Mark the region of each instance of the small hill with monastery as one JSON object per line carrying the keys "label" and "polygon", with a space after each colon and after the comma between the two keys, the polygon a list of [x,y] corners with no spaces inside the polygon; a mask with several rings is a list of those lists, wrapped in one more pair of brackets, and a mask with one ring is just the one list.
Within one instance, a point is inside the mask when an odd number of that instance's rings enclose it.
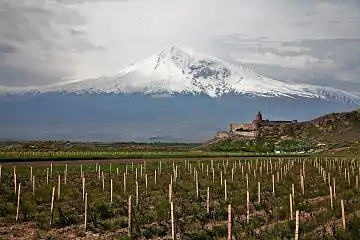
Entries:
{"label": "small hill with monastery", "polygon": [[204,148],[212,150],[258,152],[299,152],[342,151],[347,150],[352,151],[360,147],[360,109],[351,112],[335,113],[331,113],[309,121],[299,122],[296,120],[280,121],[274,120],[264,120],[260,110],[256,115],[254,120],[250,123],[230,123],[228,131],[218,132],[214,138],[205,143]]}

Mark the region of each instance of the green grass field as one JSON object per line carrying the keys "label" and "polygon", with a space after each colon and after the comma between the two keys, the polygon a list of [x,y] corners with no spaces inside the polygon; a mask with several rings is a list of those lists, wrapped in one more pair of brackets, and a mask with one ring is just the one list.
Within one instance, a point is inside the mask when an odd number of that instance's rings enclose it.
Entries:
{"label": "green grass field", "polygon": [[[360,171],[359,160],[352,158],[277,158],[264,157],[259,159],[233,158],[227,160],[195,159],[156,161],[148,162],[106,163],[99,161],[91,161],[82,165],[57,162],[38,165],[32,165],[22,166],[2,165],[0,187],[0,237],[7,239],[11,236],[16,236],[20,239],[128,239],[128,198],[132,195],[132,209],[133,227],[131,232],[133,239],[171,239],[172,228],[170,206],[172,200],[174,208],[174,231],[176,236],[182,239],[226,239],[228,232],[228,205],[232,204],[231,232],[234,239],[293,239],[295,235],[295,221],[290,218],[289,196],[292,192],[292,183],[294,187],[293,218],[296,210],[300,211],[300,224],[299,229],[300,239],[359,239],[360,217],[360,192],[358,188],[358,179]],[[344,199],[346,226],[342,228],[340,199]],[[88,203],[87,212],[87,230],[84,229],[85,209],[83,193],[87,194]],[[50,225],[52,192],[55,188],[53,225]],[[332,210],[329,194],[330,186],[335,192]],[[21,182],[19,206],[15,186],[19,187]],[[300,176],[304,176],[304,194],[302,190]],[[249,191],[249,214],[248,216],[246,198]],[[207,189],[209,189],[209,211],[207,211]],[[260,181],[260,202],[258,202],[258,185]],[[111,200],[111,180],[113,184],[113,194]],[[16,172],[16,185],[13,181]],[[60,196],[58,194],[60,177]],[[172,183],[172,192],[168,187]],[[82,178],[85,184],[83,191]],[[17,219],[17,205],[19,210]]]}
{"label": "green grass field", "polygon": [[86,151],[33,151],[11,152],[0,152],[0,160],[6,161],[17,160],[38,160],[63,160],[70,159],[68,160],[84,159],[88,160],[95,159],[124,159],[139,158],[143,159],[160,158],[190,158],[223,157],[255,156],[290,156],[295,154],[256,153],[240,152],[216,152],[194,151],[181,151],[177,152],[171,151]]}

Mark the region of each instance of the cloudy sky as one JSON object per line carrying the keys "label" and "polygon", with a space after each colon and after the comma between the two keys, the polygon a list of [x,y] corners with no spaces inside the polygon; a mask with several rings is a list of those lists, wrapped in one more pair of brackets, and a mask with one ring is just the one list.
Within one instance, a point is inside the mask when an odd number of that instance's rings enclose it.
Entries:
{"label": "cloudy sky", "polygon": [[133,62],[147,57],[170,45],[182,45],[193,48],[195,51],[212,54],[227,61],[239,63],[249,67],[263,75],[290,82],[309,83],[332,86],[348,90],[360,91],[360,0],[201,0],[0,0],[0,86],[37,86],[114,74]]}

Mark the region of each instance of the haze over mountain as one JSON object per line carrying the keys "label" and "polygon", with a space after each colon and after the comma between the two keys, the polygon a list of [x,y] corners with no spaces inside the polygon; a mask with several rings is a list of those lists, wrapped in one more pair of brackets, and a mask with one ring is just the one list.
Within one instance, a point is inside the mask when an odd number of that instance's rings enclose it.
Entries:
{"label": "haze over mountain", "polygon": [[3,126],[0,130],[0,136],[4,139],[33,139],[112,140],[140,140],[203,141],[212,136],[218,130],[225,130],[230,122],[244,122],[251,121],[256,111],[260,108],[266,117],[280,119],[291,119],[306,120],[333,111],[345,111],[353,109],[360,105],[360,94],[327,87],[305,84],[294,84],[265,77],[243,66],[228,63],[212,56],[201,54],[176,46],[172,46],[144,60],[137,62],[122,70],[114,76],[107,76],[68,83],[41,87],[1,87],[0,110],[6,113]]}

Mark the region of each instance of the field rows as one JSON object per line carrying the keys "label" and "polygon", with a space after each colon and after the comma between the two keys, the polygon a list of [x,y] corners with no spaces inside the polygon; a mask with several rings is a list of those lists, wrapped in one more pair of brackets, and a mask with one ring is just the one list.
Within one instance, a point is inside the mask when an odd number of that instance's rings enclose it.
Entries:
{"label": "field rows", "polygon": [[291,155],[291,153],[273,154],[275,153],[263,153],[241,152],[213,152],[191,151],[178,151],[180,152],[172,151],[107,151],[0,151],[0,158],[7,159],[13,159],[15,160],[20,159],[45,158],[43,159],[54,158],[80,158],[84,159],[101,158],[157,158],[161,157],[168,158],[173,158],[180,157],[187,158],[216,157],[226,157],[249,156],[258,156],[287,155]]}
{"label": "field rows", "polygon": [[[230,232],[233,239],[293,239],[295,235],[295,213],[299,210],[299,239],[359,239],[360,218],[357,216],[360,210],[359,176],[360,172],[358,159],[342,158],[260,158],[251,160],[235,159],[218,161],[210,160],[193,160],[133,163],[123,164],[113,163],[105,164],[67,165],[59,163],[52,163],[47,166],[2,166],[0,188],[0,237],[8,238],[18,236],[20,240],[29,237],[44,239],[50,235],[54,239],[81,238],[92,239],[129,239],[129,233],[132,239],[171,239],[173,234],[175,239],[227,239]],[[132,224],[129,230],[129,199],[131,195]],[[54,194],[53,222],[51,220],[51,207],[53,190]],[[345,222],[342,222],[341,200],[343,200]],[[231,209],[231,231],[229,227],[229,205]],[[85,208],[86,212],[86,230],[85,227]]]}

